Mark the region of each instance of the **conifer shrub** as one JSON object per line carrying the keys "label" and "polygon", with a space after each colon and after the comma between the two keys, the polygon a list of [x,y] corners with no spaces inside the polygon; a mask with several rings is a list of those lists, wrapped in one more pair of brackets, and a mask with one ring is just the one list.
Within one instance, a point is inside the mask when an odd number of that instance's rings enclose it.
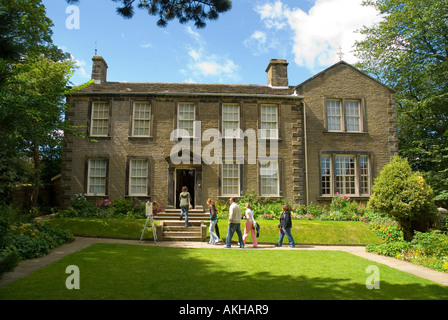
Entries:
{"label": "conifer shrub", "polygon": [[419,231],[424,232],[433,227],[437,220],[438,212],[433,200],[434,194],[432,189],[418,172],[413,172],[406,159],[395,156],[390,163],[385,166],[381,171],[372,188],[373,193],[368,203],[368,207],[372,210],[389,217],[397,222],[403,234],[404,240],[411,241],[415,231]]}

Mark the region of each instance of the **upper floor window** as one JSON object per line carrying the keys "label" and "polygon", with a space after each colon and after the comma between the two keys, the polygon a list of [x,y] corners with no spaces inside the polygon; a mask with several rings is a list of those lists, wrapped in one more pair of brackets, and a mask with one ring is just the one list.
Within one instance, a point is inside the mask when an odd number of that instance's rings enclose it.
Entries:
{"label": "upper floor window", "polygon": [[92,136],[107,137],[109,132],[109,102],[92,102],[91,118],[90,135]]}
{"label": "upper floor window", "polygon": [[239,105],[237,104],[222,104],[222,136],[226,138],[235,138],[239,137],[240,122]]}
{"label": "upper floor window", "polygon": [[327,131],[332,132],[363,132],[362,124],[361,100],[332,99],[328,99],[326,102],[326,111]]}
{"label": "upper floor window", "polygon": [[134,102],[133,107],[133,121],[132,125],[133,127],[132,131],[134,137],[150,137],[151,115],[151,104],[148,102]]}
{"label": "upper floor window", "polygon": [[261,123],[260,127],[261,131],[261,138],[270,139],[278,139],[278,114],[277,105],[261,105]]}
{"label": "upper floor window", "polygon": [[194,137],[194,132],[195,110],[195,103],[179,103],[177,113],[177,129],[181,130],[178,135],[178,137]]}

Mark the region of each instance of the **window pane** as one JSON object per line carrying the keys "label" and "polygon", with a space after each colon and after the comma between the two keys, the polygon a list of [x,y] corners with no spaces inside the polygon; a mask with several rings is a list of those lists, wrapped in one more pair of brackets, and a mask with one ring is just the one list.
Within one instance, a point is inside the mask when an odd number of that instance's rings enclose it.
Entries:
{"label": "window pane", "polygon": [[235,104],[223,104],[222,111],[222,128],[223,132],[222,133],[224,137],[238,137],[238,131],[233,131],[239,129],[239,106]]}
{"label": "window pane", "polygon": [[195,105],[191,103],[180,103],[178,106],[178,124],[177,128],[186,130],[188,132],[188,136],[191,137],[193,136],[194,130],[193,131],[195,116]]}
{"label": "window pane", "polygon": [[147,195],[147,176],[148,164],[147,160],[143,159],[136,160],[130,160],[130,195]]}
{"label": "window pane", "polygon": [[346,121],[346,128],[347,132],[359,132],[360,130],[360,105],[358,101],[346,101],[345,105]]}
{"label": "window pane", "polygon": [[370,176],[369,161],[369,157],[367,156],[361,156],[360,159],[360,192],[362,195],[366,195],[370,194]]}
{"label": "window pane", "polygon": [[106,102],[95,102],[92,104],[91,127],[91,136],[107,136],[108,134],[109,109],[109,104]]}
{"label": "window pane", "polygon": [[277,106],[275,105],[262,105],[261,108],[261,138],[278,138],[278,127],[277,110]]}
{"label": "window pane", "polygon": [[331,193],[331,177],[330,156],[324,154],[321,158],[321,191],[322,195],[330,195]]}
{"label": "window pane", "polygon": [[355,194],[355,160],[354,156],[336,156],[336,168],[335,185],[336,191],[342,194],[353,195]]}
{"label": "window pane", "polygon": [[222,195],[239,195],[239,165],[234,162],[225,161],[222,165]]}
{"label": "window pane", "polygon": [[276,196],[279,194],[278,185],[279,181],[278,176],[278,161],[274,160],[261,160],[260,163],[260,177],[261,195]]}
{"label": "window pane", "polygon": [[89,185],[88,190],[88,194],[105,195],[106,191],[106,175],[107,159],[90,159],[89,162],[89,172],[88,183]]}
{"label": "window pane", "polygon": [[326,104],[327,110],[327,122],[328,130],[331,131],[341,131],[341,110],[340,101],[336,100],[327,100]]}
{"label": "window pane", "polygon": [[134,129],[133,134],[135,136],[149,136],[150,130],[151,105],[147,102],[135,102],[134,105],[134,121],[133,125]]}

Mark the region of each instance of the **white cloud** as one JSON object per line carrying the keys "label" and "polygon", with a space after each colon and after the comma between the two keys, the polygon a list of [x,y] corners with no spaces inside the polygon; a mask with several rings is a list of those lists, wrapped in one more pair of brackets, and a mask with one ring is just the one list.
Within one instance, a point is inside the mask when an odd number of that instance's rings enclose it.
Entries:
{"label": "white cloud", "polygon": [[143,42],[145,43],[140,44],[140,47],[146,49],[151,47],[152,45],[149,43]]}
{"label": "white cloud", "polygon": [[90,79],[91,75],[87,73],[86,68],[85,70],[86,64],[87,63],[83,60],[79,60],[77,59],[72,55],[70,54],[71,59],[75,62],[75,68],[76,66],[75,74],[82,78],[89,79]]}
{"label": "white cloud", "polygon": [[225,55],[221,54],[213,54],[208,52],[206,43],[199,33],[191,29],[191,27],[186,27],[186,33],[193,38],[194,42],[188,45],[186,49],[187,49],[189,60],[186,68],[181,70],[182,73],[189,77],[185,82],[200,82],[204,81],[211,82],[225,82],[232,81],[237,82],[240,78],[238,71],[240,67]]}
{"label": "white cloud", "polygon": [[267,30],[292,31],[292,50],[297,65],[306,67],[313,71],[318,67],[327,66],[339,61],[338,52],[340,46],[344,54],[343,60],[352,63],[357,62],[352,52],[356,40],[361,40],[362,35],[354,31],[359,29],[364,25],[370,25],[379,21],[378,13],[374,8],[362,6],[362,0],[316,0],[314,6],[307,12],[297,8],[291,8],[279,0],[274,3],[267,3],[255,9]]}

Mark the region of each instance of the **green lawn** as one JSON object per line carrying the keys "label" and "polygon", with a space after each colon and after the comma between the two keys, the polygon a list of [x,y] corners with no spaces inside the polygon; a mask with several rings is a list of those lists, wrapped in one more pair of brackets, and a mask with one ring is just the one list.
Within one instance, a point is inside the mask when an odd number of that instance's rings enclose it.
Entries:
{"label": "green lawn", "polygon": [[[296,243],[331,244],[377,244],[381,243],[380,239],[370,230],[368,225],[362,222],[346,221],[293,220],[292,234]],[[52,224],[70,232],[76,235],[85,235],[122,238],[139,239],[145,223],[145,219],[104,218],[58,218],[46,220]],[[257,222],[261,225],[260,236],[257,240],[260,242],[274,243],[278,241],[278,220],[260,220]],[[223,219],[219,220],[220,237],[224,240],[227,233],[227,221]],[[152,233],[151,228],[148,228],[145,233],[144,239],[152,239]],[[244,232],[245,221],[241,225],[242,232]],[[237,235],[235,234],[233,239],[237,241]],[[250,234],[247,241],[251,242]],[[284,243],[287,241],[285,236]]]}
{"label": "green lawn", "polygon": [[[166,300],[177,299],[186,300],[207,299],[228,300],[265,299],[269,300],[312,299],[448,299],[448,288],[403,272],[343,252],[331,251],[279,250],[199,249],[171,248],[133,245],[96,244],[64,258],[0,289],[0,299],[162,299]],[[69,290],[64,286],[68,275],[65,271],[68,265],[77,265],[80,271],[80,290]],[[372,273],[365,273],[369,265],[379,266],[380,289],[366,289],[366,279]]]}

